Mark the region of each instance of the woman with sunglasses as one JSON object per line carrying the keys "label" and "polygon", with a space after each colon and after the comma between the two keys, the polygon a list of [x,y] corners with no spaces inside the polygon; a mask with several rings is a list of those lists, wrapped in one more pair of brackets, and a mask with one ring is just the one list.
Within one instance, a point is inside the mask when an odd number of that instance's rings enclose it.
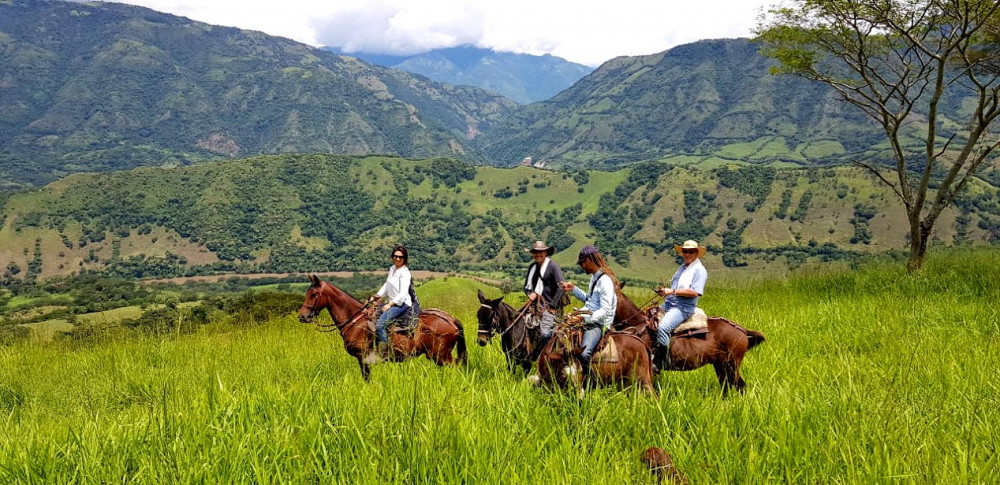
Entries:
{"label": "woman with sunglasses", "polygon": [[681,323],[692,315],[696,309],[698,300],[703,294],[707,278],[707,272],[700,260],[708,248],[701,247],[695,240],[687,240],[681,245],[674,245],[674,249],[683,258],[683,264],[675,273],[672,279],[670,288],[660,286],[656,292],[666,298],[661,307],[665,312],[659,323],[657,339],[658,344],[654,356],[654,364],[661,369],[665,367],[669,348],[670,337],[672,333]]}
{"label": "woman with sunglasses", "polygon": [[393,248],[391,259],[392,258],[393,265],[390,269],[385,283],[371,300],[387,297],[389,301],[381,307],[381,313],[376,324],[376,337],[379,349],[379,354],[384,356],[388,354],[388,345],[387,328],[390,323],[404,316],[413,304],[410,294],[411,276],[408,266],[408,253],[406,248],[400,244]]}

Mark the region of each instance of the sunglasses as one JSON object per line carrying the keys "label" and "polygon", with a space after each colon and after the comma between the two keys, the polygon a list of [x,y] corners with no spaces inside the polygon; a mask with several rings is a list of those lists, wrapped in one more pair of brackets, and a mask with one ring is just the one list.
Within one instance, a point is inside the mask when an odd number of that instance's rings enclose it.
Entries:
{"label": "sunglasses", "polygon": [[697,254],[699,250],[695,249],[685,249],[681,251],[684,254]]}
{"label": "sunglasses", "polygon": [[393,254],[392,257],[394,259],[404,259],[404,256],[402,255]]}

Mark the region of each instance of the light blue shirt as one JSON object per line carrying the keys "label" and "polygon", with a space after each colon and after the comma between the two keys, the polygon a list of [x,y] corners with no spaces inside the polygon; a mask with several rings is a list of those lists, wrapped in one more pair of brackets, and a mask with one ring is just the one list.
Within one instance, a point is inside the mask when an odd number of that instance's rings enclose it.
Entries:
{"label": "light blue shirt", "polygon": [[[689,298],[671,294],[665,298],[664,305],[668,308],[672,306],[679,307],[682,311],[693,312],[697,306],[699,297]],[[707,272],[702,265],[695,269],[690,288],[698,293],[699,296],[703,295],[706,282],[707,282]],[[677,286],[682,273],[687,267],[687,265],[682,265],[673,276],[671,284],[671,288],[675,290],[682,289]]]}
{"label": "light blue shirt", "polygon": [[584,309],[590,311],[591,315],[584,315],[584,322],[588,324],[597,324],[608,330],[613,322],[617,304],[617,297],[611,277],[604,277],[603,271],[598,270],[591,278],[589,287],[593,290],[589,295],[585,293],[578,287],[574,287],[573,294],[577,299],[585,303]]}

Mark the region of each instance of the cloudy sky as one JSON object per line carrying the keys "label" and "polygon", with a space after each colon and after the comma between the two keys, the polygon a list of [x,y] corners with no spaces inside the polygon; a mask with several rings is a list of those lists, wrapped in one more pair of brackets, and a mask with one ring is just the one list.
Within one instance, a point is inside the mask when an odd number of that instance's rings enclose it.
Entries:
{"label": "cloudy sky", "polygon": [[557,0],[256,0],[124,0],[131,3],[209,23],[263,31],[316,46],[338,46],[349,52],[362,51],[387,54],[413,54],[436,48],[467,44],[509,52],[556,55],[575,62],[595,66],[615,56],[649,54],[701,39],[749,36],[761,10],[778,0],[607,0],[603,1]]}

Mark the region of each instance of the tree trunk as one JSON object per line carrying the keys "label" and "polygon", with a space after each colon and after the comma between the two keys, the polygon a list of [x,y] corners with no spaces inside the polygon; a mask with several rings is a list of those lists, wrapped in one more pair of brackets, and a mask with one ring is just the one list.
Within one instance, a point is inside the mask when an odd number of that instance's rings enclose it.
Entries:
{"label": "tree trunk", "polygon": [[911,222],[910,256],[907,265],[907,273],[913,273],[918,272],[922,267],[924,261],[931,230],[931,226],[928,226],[919,221],[915,223]]}

